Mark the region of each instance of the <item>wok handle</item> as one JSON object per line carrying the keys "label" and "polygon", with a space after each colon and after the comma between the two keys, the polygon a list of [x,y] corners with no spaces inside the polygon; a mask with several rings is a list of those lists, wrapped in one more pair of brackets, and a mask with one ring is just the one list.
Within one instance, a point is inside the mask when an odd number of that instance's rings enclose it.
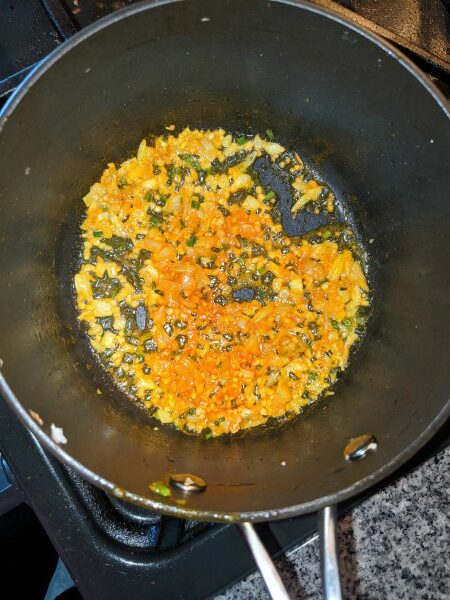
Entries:
{"label": "wok handle", "polygon": [[266,585],[270,595],[273,600],[289,600],[289,595],[273,562],[270,556],[259,537],[252,523],[248,522],[238,523],[237,527],[245,540],[251,552]]}
{"label": "wok handle", "polygon": [[322,509],[319,513],[320,554],[321,558],[321,570],[323,594],[324,600],[342,600],[342,592],[339,571],[337,544],[337,517],[336,506],[329,506]]}

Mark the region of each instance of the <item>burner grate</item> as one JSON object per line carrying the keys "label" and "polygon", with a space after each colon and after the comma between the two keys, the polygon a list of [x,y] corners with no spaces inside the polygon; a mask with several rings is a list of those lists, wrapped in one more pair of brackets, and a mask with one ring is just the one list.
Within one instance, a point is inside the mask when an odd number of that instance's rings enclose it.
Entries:
{"label": "burner grate", "polygon": [[161,551],[176,547],[191,540],[199,534],[214,526],[209,523],[202,523],[184,520],[158,514],[139,506],[127,503],[92,486],[74,472],[67,470],[69,475],[69,481],[83,502],[84,508],[92,517],[96,527],[112,540],[130,549],[137,548],[148,551]]}

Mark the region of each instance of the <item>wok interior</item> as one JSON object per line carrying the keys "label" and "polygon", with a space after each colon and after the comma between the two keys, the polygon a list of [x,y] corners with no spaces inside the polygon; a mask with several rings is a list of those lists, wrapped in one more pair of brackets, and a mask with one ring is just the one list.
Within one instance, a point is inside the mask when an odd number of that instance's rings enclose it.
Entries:
{"label": "wok interior", "polygon": [[[248,1],[200,0],[139,9],[78,43],[46,71],[18,105],[0,135],[1,192],[0,217],[0,354],[6,379],[24,407],[40,413],[47,433],[52,422],[63,427],[68,442],[64,449],[78,461],[108,481],[141,496],[152,497],[147,485],[172,471],[196,473],[208,482],[207,492],[190,497],[185,508],[218,513],[265,511],[300,505],[345,488],[376,471],[413,442],[444,407],[448,390],[449,281],[444,272],[448,264],[449,206],[444,194],[450,187],[446,158],[449,154],[448,120],[434,98],[396,59],[357,33],[323,16],[294,5]],[[298,151],[334,189],[339,201],[349,208],[368,250],[375,309],[365,339],[336,388],[336,395],[313,406],[304,416],[273,430],[205,441],[159,426],[103,379],[76,328],[72,288],[82,207],[81,199],[109,161],[118,163],[135,151],[140,140],[172,123],[178,126],[222,128],[253,133],[271,128],[280,142]],[[351,437],[369,432],[377,437],[380,449],[363,462],[346,464],[342,450]]]}

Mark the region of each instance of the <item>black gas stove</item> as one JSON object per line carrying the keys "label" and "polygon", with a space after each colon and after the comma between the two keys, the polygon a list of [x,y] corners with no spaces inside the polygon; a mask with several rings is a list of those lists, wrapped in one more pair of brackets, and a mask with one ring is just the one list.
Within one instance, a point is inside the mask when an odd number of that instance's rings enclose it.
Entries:
{"label": "black gas stove", "polygon": [[[253,561],[236,528],[231,525],[199,523],[158,515],[141,508],[125,504],[87,483],[43,450],[33,435],[21,426],[4,401],[0,397],[0,447],[5,484],[0,483],[0,514],[7,512],[19,503],[27,503],[38,518],[53,546],[65,564],[83,597],[95,600],[133,598],[171,598],[198,599],[213,596],[255,569]],[[132,3],[132,0],[10,0],[0,3],[0,98],[5,100],[35,65],[66,39],[88,24],[112,11]],[[316,0],[318,4],[334,9],[351,20],[382,35],[406,51],[425,71],[446,95],[450,97],[450,14],[445,1],[429,0],[423,4],[410,0],[343,0],[339,3],[328,0]],[[273,556],[305,543],[317,533],[316,515],[305,516],[256,526],[263,541]],[[449,428],[445,426],[419,454],[389,480],[396,478],[414,468],[450,443]],[[374,489],[339,507],[341,515],[374,493]],[[35,532],[42,549],[47,541],[43,533]],[[21,514],[22,521],[31,517]]]}

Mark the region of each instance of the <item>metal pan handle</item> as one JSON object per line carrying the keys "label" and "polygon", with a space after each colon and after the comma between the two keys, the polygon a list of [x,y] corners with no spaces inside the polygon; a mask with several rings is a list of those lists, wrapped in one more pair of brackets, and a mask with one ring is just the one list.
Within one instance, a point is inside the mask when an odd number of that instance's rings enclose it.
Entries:
{"label": "metal pan handle", "polygon": [[266,585],[270,595],[273,600],[289,600],[289,595],[271,557],[264,546],[257,533],[252,523],[248,522],[244,522],[237,525],[251,552]]}
{"label": "metal pan handle", "polygon": [[337,544],[337,515],[336,506],[329,506],[322,509],[319,513],[319,526],[320,546],[321,568],[323,595],[324,600],[342,600],[342,592],[339,571]]}
{"label": "metal pan handle", "polygon": [[[342,600],[342,595],[339,572],[336,537],[336,506],[330,506],[321,510],[319,514],[319,527],[323,596],[324,600]],[[251,552],[272,599],[277,600],[289,600],[289,595],[272,559],[260,539],[253,525],[247,521],[237,525]]]}

